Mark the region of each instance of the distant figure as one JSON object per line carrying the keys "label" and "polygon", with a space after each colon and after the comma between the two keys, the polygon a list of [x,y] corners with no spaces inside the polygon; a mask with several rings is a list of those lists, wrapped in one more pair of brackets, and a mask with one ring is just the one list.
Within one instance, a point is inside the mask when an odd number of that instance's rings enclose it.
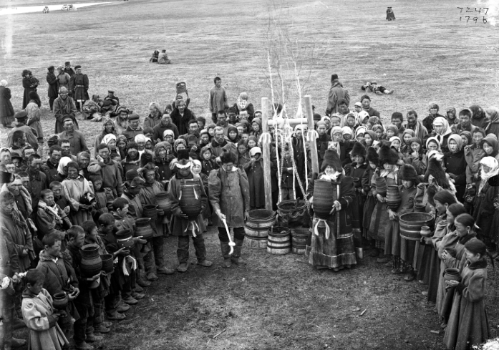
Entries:
{"label": "distant figure", "polygon": [[3,126],[9,128],[13,127],[11,125],[14,120],[14,109],[10,100],[11,98],[11,90],[7,86],[8,84],[6,80],[1,80],[0,83],[0,121]]}
{"label": "distant figure", "polygon": [[395,20],[395,16],[393,11],[392,8],[393,7],[388,7],[386,11],[386,20],[390,21]]}
{"label": "distant figure", "polygon": [[366,84],[361,87],[361,90],[369,92],[373,92],[376,94],[392,94],[393,92],[393,90],[389,90],[387,89],[383,86],[377,86],[377,82],[373,81],[371,82],[366,82]]}
{"label": "distant figure", "polygon": [[49,13],[49,7],[47,6],[45,6],[43,10],[43,13]]}
{"label": "distant figure", "polygon": [[157,63],[158,61],[159,51],[157,50],[155,50],[152,55],[152,56],[149,61],[151,63]]}
{"label": "distant figure", "polygon": [[75,75],[75,71],[71,68],[71,65],[69,61],[67,61],[66,63],[65,61],[65,65],[64,72],[67,73],[70,77],[74,77],[72,76]]}
{"label": "distant figure", "polygon": [[[23,105],[22,109],[25,109],[30,100],[29,95],[30,92],[32,91],[36,92],[38,87],[39,83],[38,79],[34,78],[30,70],[23,70],[22,75],[23,78],[22,83],[24,88]],[[39,106],[41,106],[41,101],[37,101]]]}
{"label": "distant figure", "polygon": [[167,53],[166,55],[166,50],[162,50],[161,54],[159,54],[158,59],[158,64],[171,64],[171,62],[168,58]]}
{"label": "distant figure", "polygon": [[338,112],[338,102],[341,100],[345,100],[348,106],[350,101],[350,97],[348,92],[339,81],[338,74],[332,74],[331,79],[331,87],[328,96],[327,108],[325,114],[328,115]]}

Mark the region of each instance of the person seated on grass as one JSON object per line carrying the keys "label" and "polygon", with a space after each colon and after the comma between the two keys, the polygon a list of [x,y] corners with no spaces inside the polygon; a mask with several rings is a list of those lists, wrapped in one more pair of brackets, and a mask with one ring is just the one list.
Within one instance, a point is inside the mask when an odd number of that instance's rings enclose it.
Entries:
{"label": "person seated on grass", "polygon": [[162,50],[158,57],[158,64],[171,64],[171,62],[168,58],[168,55],[166,54],[166,50]]}
{"label": "person seated on grass", "polygon": [[158,61],[159,51],[157,50],[155,50],[152,55],[152,56],[149,61],[151,63],[157,63]]}
{"label": "person seated on grass", "polygon": [[376,81],[372,81],[370,82],[366,82],[366,84],[361,87],[361,90],[364,91],[372,92],[378,95],[387,94],[391,94],[395,91],[386,89],[384,86],[377,86],[377,82]]}
{"label": "person seated on grass", "polygon": [[92,95],[92,96],[91,100],[86,100],[83,106],[82,112],[85,117],[85,119],[95,121],[101,121],[102,117],[101,112],[103,113],[103,109],[101,109],[102,104],[103,105],[102,101],[99,96],[100,95]]}

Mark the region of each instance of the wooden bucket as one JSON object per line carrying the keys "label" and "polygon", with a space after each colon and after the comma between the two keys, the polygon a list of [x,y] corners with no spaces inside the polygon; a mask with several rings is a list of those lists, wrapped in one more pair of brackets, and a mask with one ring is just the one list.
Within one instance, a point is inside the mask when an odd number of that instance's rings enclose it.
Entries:
{"label": "wooden bucket", "polygon": [[295,254],[304,254],[310,237],[310,228],[293,228],[292,230],[291,228],[292,246],[292,252]]}
{"label": "wooden bucket", "polygon": [[420,240],[421,236],[420,232],[423,226],[432,226],[434,219],[432,215],[428,213],[423,213],[414,212],[410,213],[402,214],[399,218],[400,236],[408,240]]}
{"label": "wooden bucket", "polygon": [[245,237],[244,241],[243,242],[244,247],[251,249],[266,249],[267,247],[268,237],[266,236],[264,237]]}
{"label": "wooden bucket", "polygon": [[261,209],[251,210],[249,213],[249,217],[245,224],[245,234],[246,238],[260,240],[264,238],[267,239],[268,234],[270,229],[275,223],[275,213],[272,211]]}
{"label": "wooden bucket", "polygon": [[267,250],[268,253],[276,255],[284,255],[290,253],[291,249],[290,233],[288,229],[283,227],[276,226],[270,231],[268,235]]}

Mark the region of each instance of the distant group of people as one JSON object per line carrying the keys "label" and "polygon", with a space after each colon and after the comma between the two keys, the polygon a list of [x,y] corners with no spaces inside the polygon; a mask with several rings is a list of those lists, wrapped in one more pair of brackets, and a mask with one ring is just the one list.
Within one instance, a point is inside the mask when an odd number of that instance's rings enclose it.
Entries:
{"label": "distant group of people", "polygon": [[[436,304],[448,349],[465,349],[470,344],[478,344],[489,337],[485,303],[488,259],[499,258],[497,246],[499,218],[499,109],[492,107],[483,109],[475,104],[458,112],[451,106],[443,116],[437,103],[431,103],[424,119],[414,110],[392,113],[389,124],[382,124],[381,113],[372,106],[369,93],[388,95],[392,92],[367,83],[365,92],[350,110],[351,96],[336,74],[332,74],[325,115],[314,112],[319,173],[312,173],[312,150],[307,125],[296,124],[289,140],[273,127],[262,130],[262,111],[256,110],[244,91],[232,103],[220,77],[214,77],[207,108],[210,117],[196,116],[189,107],[191,101],[184,81],[176,84],[176,98],[164,107],[151,101],[147,115],[141,117],[122,104],[111,90],[103,101],[96,98],[82,104],[81,113],[102,113],[102,130],[91,143],[79,129],[75,96],[86,90],[70,78],[67,87],[59,82],[58,95],[53,105],[54,133],[44,131],[36,118],[37,102],[32,94],[24,110],[15,113],[16,125],[8,134],[7,147],[0,151],[0,169],[3,183],[0,195],[1,214],[10,226],[2,226],[1,247],[10,260],[2,260],[1,272],[11,280],[14,291],[7,295],[4,287],[0,293],[21,311],[34,341],[46,332],[56,332],[58,341],[71,333],[66,318],[50,309],[35,315],[34,311],[51,302],[57,292],[67,291],[75,308],[66,310],[77,321],[71,330],[78,349],[91,349],[89,342],[101,340],[99,334],[111,331],[107,320],[121,320],[129,305],[137,304],[145,289],[161,275],[189,270],[189,244],[192,239],[199,266],[211,267],[203,236],[209,225],[217,227],[224,268],[242,264],[241,254],[245,237],[244,224],[251,210],[266,207],[264,182],[270,182],[273,209],[283,200],[307,202],[310,219],[304,224],[311,232],[305,255],[313,268],[337,271],[356,267],[358,247],[369,251],[379,264],[387,264],[391,272],[409,282],[416,280],[427,286],[428,301]],[[95,287],[96,277],[81,274],[81,251],[83,244],[98,244],[100,254],[111,254],[118,261],[112,273],[100,273],[100,287]],[[413,240],[404,237],[399,220],[403,214],[423,212],[434,219],[428,236]],[[164,237],[177,236],[177,268],[165,266]],[[146,240],[134,234],[151,205],[156,208],[150,224],[154,234]],[[270,179],[265,178],[262,143],[264,131],[270,134]],[[189,192],[199,206],[194,216],[184,204]],[[157,197],[166,193],[171,203],[171,212],[164,212]],[[388,188],[401,199],[396,206],[389,203]],[[37,89],[38,83],[27,73],[26,88]],[[453,269],[456,283],[445,278],[446,269]],[[272,106],[275,115],[281,115],[285,109],[278,103]],[[124,239],[134,240],[126,250],[117,243]],[[51,275],[54,268],[64,272],[62,281]],[[234,243],[225,228],[225,224],[234,231]],[[28,272],[21,282],[18,274]],[[13,309],[1,310],[13,316]],[[42,321],[47,329],[36,328]]]}
{"label": "distant group of people", "polygon": [[168,54],[167,56],[166,50],[162,49],[161,53],[157,50],[154,51],[149,61],[150,63],[167,64],[171,64],[171,60],[169,59],[168,58]]}

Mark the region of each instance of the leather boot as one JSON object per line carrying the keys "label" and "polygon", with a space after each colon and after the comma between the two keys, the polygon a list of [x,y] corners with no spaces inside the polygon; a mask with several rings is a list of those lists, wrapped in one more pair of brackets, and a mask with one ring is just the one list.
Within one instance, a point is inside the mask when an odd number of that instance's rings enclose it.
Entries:
{"label": "leather boot", "polygon": [[245,261],[240,258],[242,249],[243,241],[244,240],[235,240],[235,244],[233,253],[231,256],[231,261],[236,265],[245,265],[246,263]]}
{"label": "leather boot", "polygon": [[227,268],[230,268],[231,266],[231,262],[230,249],[229,242],[220,242],[220,244],[222,255],[224,259],[224,263],[223,266]]}

